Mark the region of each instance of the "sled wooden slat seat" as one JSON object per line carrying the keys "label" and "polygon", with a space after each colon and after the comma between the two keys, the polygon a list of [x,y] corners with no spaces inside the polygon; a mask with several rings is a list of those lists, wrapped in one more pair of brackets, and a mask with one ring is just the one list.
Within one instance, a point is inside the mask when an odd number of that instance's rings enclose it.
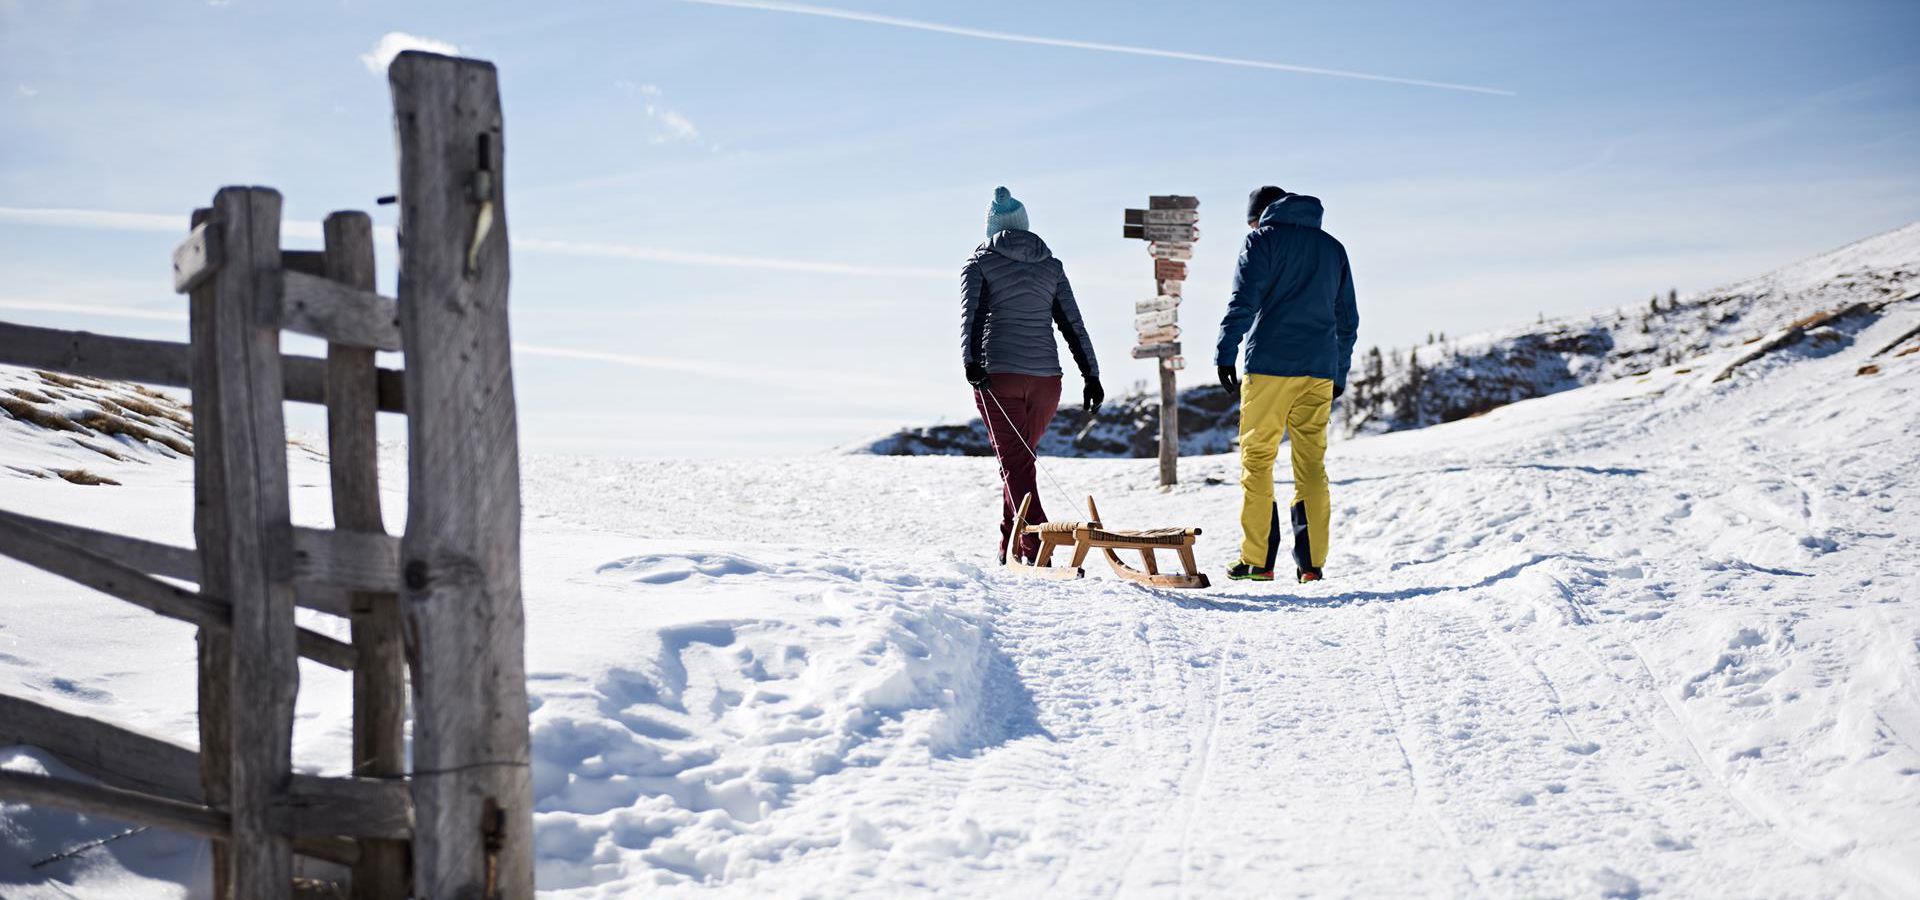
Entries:
{"label": "sled wooden slat seat", "polygon": [[[1025,519],[1032,497],[1024,497],[1016,514],[1006,550],[1006,567],[1025,575],[1054,579],[1076,579],[1084,576],[1082,565],[1091,550],[1099,548],[1117,575],[1127,580],[1158,587],[1199,589],[1210,587],[1209,579],[1198,571],[1192,548],[1202,530],[1198,528],[1161,528],[1135,531],[1111,530],[1103,527],[1093,497],[1088,498],[1089,521],[1027,524]],[[1162,548],[1178,554],[1184,573],[1161,573],[1154,553]],[[1041,546],[1031,561],[1022,560],[1017,549],[1024,535],[1039,536]],[[1058,567],[1051,565],[1055,549],[1071,546],[1074,554],[1068,566]],[[1143,570],[1131,567],[1121,560],[1116,550],[1131,550],[1141,553]]]}

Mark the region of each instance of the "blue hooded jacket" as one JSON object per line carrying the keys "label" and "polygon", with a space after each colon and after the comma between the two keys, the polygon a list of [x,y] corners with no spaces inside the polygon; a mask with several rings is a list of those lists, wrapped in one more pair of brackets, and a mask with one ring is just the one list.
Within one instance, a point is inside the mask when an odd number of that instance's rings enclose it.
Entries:
{"label": "blue hooded jacket", "polygon": [[1341,243],[1321,229],[1323,210],[1321,201],[1309,195],[1286,195],[1267,207],[1246,239],[1238,261],[1231,300],[1222,325],[1214,362],[1220,367],[1235,365],[1243,336],[1246,340],[1245,371],[1269,376],[1306,376],[1332,379],[1341,390],[1346,385],[1358,324],[1355,290],[1346,252]]}

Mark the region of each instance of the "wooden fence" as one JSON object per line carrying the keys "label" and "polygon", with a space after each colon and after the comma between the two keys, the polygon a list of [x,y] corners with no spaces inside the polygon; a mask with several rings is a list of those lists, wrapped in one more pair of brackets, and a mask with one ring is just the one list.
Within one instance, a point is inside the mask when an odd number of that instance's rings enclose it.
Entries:
{"label": "wooden fence", "polygon": [[[0,696],[0,743],[35,744],[101,782],[97,785],[0,771],[0,796],[202,835],[212,840],[218,898],[291,898],[296,854],[350,866],[354,898],[530,897],[533,890],[529,755],[520,586],[518,453],[507,316],[509,274],[500,104],[494,67],[482,62],[409,51],[389,68],[399,149],[401,261],[398,300],[375,294],[373,229],[366,213],[341,211],[326,218],[322,253],[281,249],[281,195],[265,187],[227,187],[192,217],[190,235],[174,256],[174,289],[190,296],[190,343],[137,340],[0,323],[0,362],[191,389],[194,415],[194,548],[176,547],[0,511],[0,553],[198,628],[200,747],[196,750],[16,698]],[[326,779],[292,772],[291,743],[300,658],[353,673],[352,776]],[[283,404],[287,400],[326,404],[334,529],[306,529],[291,525]],[[408,517],[403,537],[385,534],[376,472],[376,412],[405,412],[408,431]],[[295,625],[296,606],[350,619],[350,643]],[[326,339],[325,359],[281,354],[283,330]],[[411,768],[404,743],[409,668],[413,703]],[[377,368],[376,351],[402,352],[403,370]]]}

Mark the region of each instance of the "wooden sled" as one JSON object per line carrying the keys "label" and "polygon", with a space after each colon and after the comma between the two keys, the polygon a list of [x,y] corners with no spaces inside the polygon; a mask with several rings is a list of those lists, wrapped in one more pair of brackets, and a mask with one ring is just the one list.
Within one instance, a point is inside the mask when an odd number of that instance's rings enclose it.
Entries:
{"label": "wooden sled", "polygon": [[[1079,579],[1085,575],[1083,564],[1092,549],[1099,548],[1116,574],[1124,579],[1155,587],[1197,589],[1211,587],[1207,576],[1199,572],[1192,547],[1202,531],[1198,528],[1165,528],[1140,531],[1118,531],[1104,528],[1092,496],[1088,497],[1089,522],[1048,522],[1029,526],[1024,520],[1032,495],[1024,496],[1016,514],[1006,550],[1006,567],[1024,575],[1059,580]],[[1185,573],[1160,573],[1155,553],[1161,549],[1177,554]],[[1032,562],[1021,561],[1018,551],[1020,540],[1026,534],[1038,535],[1041,545]],[[1140,552],[1144,571],[1123,562],[1116,550],[1131,550]],[[1056,548],[1071,546],[1074,553],[1068,566],[1052,566]]]}

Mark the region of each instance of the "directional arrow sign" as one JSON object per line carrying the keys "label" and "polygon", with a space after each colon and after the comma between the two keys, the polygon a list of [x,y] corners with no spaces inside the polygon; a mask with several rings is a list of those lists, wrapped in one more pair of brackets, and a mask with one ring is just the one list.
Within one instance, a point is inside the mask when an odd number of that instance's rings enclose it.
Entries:
{"label": "directional arrow sign", "polygon": [[1192,256],[1192,243],[1162,243],[1157,242],[1149,244],[1149,254],[1157,259],[1178,260],[1189,260]]}
{"label": "directional arrow sign", "polygon": [[1199,202],[1197,197],[1182,195],[1162,195],[1150,197],[1149,210],[1188,210],[1197,209]]}
{"label": "directional arrow sign", "polygon": [[1155,260],[1155,278],[1164,281],[1183,281],[1187,275],[1186,264],[1169,259]]}
{"label": "directional arrow sign", "polygon": [[1161,280],[1156,281],[1157,293],[1170,296],[1178,297],[1183,296],[1183,282],[1179,281],[1172,281]]}
{"label": "directional arrow sign", "polygon": [[1146,239],[1145,226],[1140,224],[1125,224],[1123,227],[1123,237],[1131,239]]}
{"label": "directional arrow sign", "polygon": [[1136,359],[1155,358],[1165,358],[1179,356],[1181,351],[1181,345],[1177,342],[1138,346],[1133,349],[1132,357]]}
{"label": "directional arrow sign", "polygon": [[1142,331],[1137,335],[1140,345],[1148,345],[1176,341],[1181,337],[1181,329],[1177,326],[1166,326],[1152,331]]}
{"label": "directional arrow sign", "polygon": [[1141,314],[1173,309],[1177,307],[1180,301],[1178,297],[1162,295],[1148,300],[1135,301],[1136,314]]}
{"label": "directional arrow sign", "polygon": [[1177,320],[1177,310],[1169,308],[1168,309],[1140,314],[1136,316],[1135,324],[1137,330],[1147,330],[1174,324]]}
{"label": "directional arrow sign", "polygon": [[1154,209],[1143,212],[1143,224],[1158,224],[1185,225],[1196,224],[1198,220],[1197,210],[1191,209]]}

